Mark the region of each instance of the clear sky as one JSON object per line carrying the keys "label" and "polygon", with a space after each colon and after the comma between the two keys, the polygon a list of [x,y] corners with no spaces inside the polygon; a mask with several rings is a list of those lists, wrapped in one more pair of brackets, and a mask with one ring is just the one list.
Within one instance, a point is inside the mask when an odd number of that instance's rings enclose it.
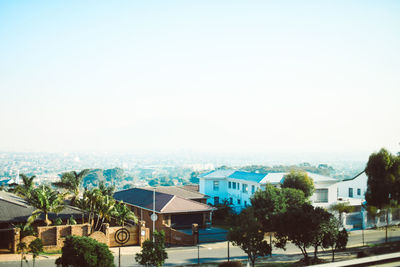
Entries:
{"label": "clear sky", "polygon": [[0,151],[143,151],[262,152],[277,151],[281,152],[369,153],[385,147],[394,152],[400,151],[400,1],[213,1],[51,1],[0,1]]}

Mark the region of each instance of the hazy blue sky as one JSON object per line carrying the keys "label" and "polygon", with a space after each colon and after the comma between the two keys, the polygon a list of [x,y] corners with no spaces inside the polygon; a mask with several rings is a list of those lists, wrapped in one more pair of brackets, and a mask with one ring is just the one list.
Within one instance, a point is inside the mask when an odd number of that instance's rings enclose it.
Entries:
{"label": "hazy blue sky", "polygon": [[340,152],[370,152],[386,147],[395,152],[400,150],[400,1],[132,1],[5,1],[0,0],[0,151],[134,151],[138,150],[236,152],[297,151],[333,153]]}

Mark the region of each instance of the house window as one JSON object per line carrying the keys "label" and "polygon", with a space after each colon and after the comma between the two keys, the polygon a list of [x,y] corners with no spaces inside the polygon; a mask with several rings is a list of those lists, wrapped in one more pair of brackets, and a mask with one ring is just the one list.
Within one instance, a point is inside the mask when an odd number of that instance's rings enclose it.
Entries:
{"label": "house window", "polygon": [[357,190],[357,195],[360,196],[361,194],[361,189],[359,187]]}
{"label": "house window", "polygon": [[229,199],[229,204],[232,205],[233,203],[233,198],[231,196]]}
{"label": "house window", "polygon": [[255,187],[256,186],[252,185],[251,193],[254,194],[255,192]]}
{"label": "house window", "polygon": [[241,200],[239,198],[237,201],[238,205],[242,204],[241,203]]}
{"label": "house window", "polygon": [[353,188],[349,188],[349,192],[347,193],[349,193],[349,197],[353,197]]}
{"label": "house window", "polygon": [[163,215],[163,224],[164,224],[168,226],[170,226],[170,215]]}
{"label": "house window", "polygon": [[228,188],[231,188],[232,184],[233,183],[229,181],[228,184]]}
{"label": "house window", "polygon": [[236,182],[233,182],[233,189],[236,189]]}
{"label": "house window", "polygon": [[214,191],[218,191],[219,189],[219,181],[213,181],[213,189]]}
{"label": "house window", "polygon": [[219,197],[214,197],[214,205],[218,205],[219,203]]}
{"label": "house window", "polygon": [[315,193],[316,197],[315,199],[315,203],[327,203],[328,201],[328,189],[316,189]]}
{"label": "house window", "polygon": [[247,193],[248,191],[248,185],[246,184],[242,184],[242,191],[243,193]]}
{"label": "house window", "polygon": [[237,189],[240,190],[240,183],[237,183]]}

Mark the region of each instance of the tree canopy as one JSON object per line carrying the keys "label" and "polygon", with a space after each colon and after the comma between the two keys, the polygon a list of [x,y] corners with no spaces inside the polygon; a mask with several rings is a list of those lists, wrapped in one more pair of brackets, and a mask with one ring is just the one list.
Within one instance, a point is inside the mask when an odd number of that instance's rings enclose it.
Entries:
{"label": "tree canopy", "polygon": [[54,186],[68,190],[68,192],[72,194],[72,196],[71,203],[74,204],[75,200],[78,198],[83,179],[90,171],[89,169],[85,169],[79,172],[74,171],[63,173],[61,176],[61,181],[53,183]]}
{"label": "tree canopy", "polygon": [[294,208],[302,206],[306,201],[306,199],[303,192],[299,190],[290,188],[277,188],[271,185],[267,184],[264,190],[259,190],[253,195],[251,199],[251,203],[254,208],[254,214],[257,218],[264,232],[269,232],[274,230],[275,221],[276,215],[286,211],[289,208]]}
{"label": "tree canopy", "polygon": [[306,198],[310,197],[314,192],[315,190],[314,183],[311,177],[308,176],[307,172],[301,171],[296,171],[292,170],[290,173],[284,176],[284,181],[282,185],[282,188],[292,188],[300,190],[303,192]]}
{"label": "tree canopy", "polygon": [[147,266],[149,265],[156,266],[162,266],[168,257],[168,256],[165,250],[165,235],[164,231],[154,231],[154,242],[151,240],[147,240],[143,242],[141,253],[136,253],[135,259],[139,264]]}
{"label": "tree canopy", "polygon": [[367,204],[370,205],[375,206],[382,209],[390,205],[391,200],[400,201],[400,160],[399,156],[393,155],[385,149],[383,147],[379,152],[371,154],[366,167],[365,172],[368,177],[366,197]]}
{"label": "tree canopy", "polygon": [[48,213],[52,212],[57,213],[63,210],[64,206],[63,195],[58,192],[53,190],[51,187],[43,185],[37,188],[32,191],[31,196],[28,200],[29,204],[36,208],[36,209],[28,219],[26,226],[27,227],[34,222],[39,215],[43,213],[45,217],[45,224],[50,226],[51,222],[48,218]]}
{"label": "tree canopy", "polygon": [[307,252],[307,248],[314,245],[316,255],[318,246],[322,245],[322,225],[329,220],[332,215],[320,207],[314,208],[311,204],[305,203],[301,207],[291,208],[285,212],[277,214],[277,221],[280,221],[275,225],[276,231],[276,246],[285,249],[287,241],[290,241],[300,249],[304,257],[305,263],[309,265],[309,257]]}
{"label": "tree canopy", "polygon": [[271,245],[267,243],[264,239],[264,232],[259,230],[259,224],[254,216],[254,212],[253,207],[249,207],[244,210],[238,215],[233,217],[232,224],[228,232],[228,240],[232,242],[235,245],[240,247],[248,256],[251,262],[252,266],[254,266],[257,257],[269,255],[271,252]]}
{"label": "tree canopy", "polygon": [[55,261],[57,265],[77,267],[83,266],[92,267],[115,267],[114,258],[112,254],[107,245],[99,242],[89,237],[71,236],[67,236],[62,249],[62,256]]}

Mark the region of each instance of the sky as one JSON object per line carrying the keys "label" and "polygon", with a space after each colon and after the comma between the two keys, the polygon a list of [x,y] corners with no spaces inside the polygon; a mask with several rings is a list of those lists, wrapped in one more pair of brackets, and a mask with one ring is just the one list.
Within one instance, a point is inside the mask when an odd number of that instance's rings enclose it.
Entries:
{"label": "sky", "polygon": [[384,147],[394,152],[400,151],[400,1],[150,1],[0,1],[0,151],[47,151],[52,152],[75,151],[192,151],[216,153],[311,153],[367,155]]}

